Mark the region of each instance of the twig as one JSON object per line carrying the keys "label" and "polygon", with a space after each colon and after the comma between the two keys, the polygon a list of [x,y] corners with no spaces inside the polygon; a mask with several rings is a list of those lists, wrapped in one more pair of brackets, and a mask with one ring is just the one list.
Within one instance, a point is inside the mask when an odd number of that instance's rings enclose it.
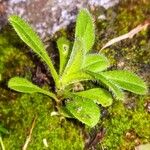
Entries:
{"label": "twig", "polygon": [[146,28],[150,25],[150,20],[146,20],[145,22],[139,25],[133,29],[129,32],[125,34],[115,38],[106,43],[101,49],[102,50],[106,48],[107,47],[111,46],[113,44],[125,39],[129,38],[133,38],[134,35],[138,33],[142,30]]}
{"label": "twig", "polygon": [[32,124],[31,128],[29,132],[29,134],[26,139],[25,144],[23,146],[22,150],[26,150],[31,139],[32,134],[34,126],[35,126],[35,122],[37,118],[37,115],[36,115],[32,122]]}
{"label": "twig", "polygon": [[2,150],[5,150],[4,144],[3,143],[1,135],[0,138],[0,142]]}

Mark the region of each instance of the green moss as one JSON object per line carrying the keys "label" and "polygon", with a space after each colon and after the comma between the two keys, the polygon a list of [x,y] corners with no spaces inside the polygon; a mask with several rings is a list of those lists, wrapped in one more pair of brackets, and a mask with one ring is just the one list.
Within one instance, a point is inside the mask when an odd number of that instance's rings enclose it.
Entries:
{"label": "green moss", "polygon": [[[37,117],[33,131],[31,141],[29,144],[28,149],[32,149],[31,150],[35,149],[39,150],[44,149],[54,149],[58,150],[62,149],[81,149],[83,148],[82,137],[80,133],[79,127],[72,125],[74,124],[65,120],[63,122],[60,120],[60,116],[53,116],[53,117],[50,115],[53,110],[53,105],[50,99],[39,94],[34,94],[36,95],[23,95],[19,97],[15,101],[11,100],[7,105],[7,108],[2,102],[0,106],[4,108],[3,109],[1,113],[6,118],[2,120],[9,132],[9,134],[3,137],[3,139],[6,149],[16,150],[21,148],[25,142],[32,124],[32,121],[37,114]],[[49,146],[48,148],[45,147],[43,143],[43,139],[46,139]]]}
{"label": "green moss", "polygon": [[[139,99],[139,101],[136,101],[136,106],[133,111],[133,109],[129,109],[121,102],[115,102],[113,106],[109,108],[110,117],[109,119],[105,119],[103,120],[104,126],[106,129],[106,133],[102,142],[103,147],[104,147],[109,150],[116,150],[123,149],[121,150],[128,148],[129,150],[134,149],[134,146],[138,145],[137,140],[141,143],[149,142],[150,140],[150,131],[149,133],[150,125],[150,116],[146,110],[144,104],[146,103],[147,99]],[[131,133],[131,137],[127,137],[128,132],[129,133]]]}
{"label": "green moss", "polygon": [[[105,14],[108,18],[105,20],[97,20],[96,23],[96,44],[95,49],[98,51],[110,40],[114,38],[127,33],[139,25],[139,24],[144,23],[144,21],[148,19],[147,17],[149,13],[150,7],[150,2],[148,1],[132,1],[128,0],[126,1],[122,1],[115,7],[106,11]],[[147,30],[143,31],[134,36],[132,39],[127,39],[120,42],[114,44],[108,48],[103,50],[102,52],[106,55],[107,55],[110,60],[113,67],[116,67],[120,69],[119,65],[119,64],[123,62],[125,64],[120,68],[125,68],[129,70],[133,70],[134,72],[143,71],[143,66],[145,66],[149,64],[150,63],[149,59],[150,55],[149,48],[149,31]]]}
{"label": "green moss", "polygon": [[[27,53],[28,49],[27,48],[23,43],[19,41],[19,39],[16,34],[12,33],[7,26],[6,28],[0,35],[0,72],[2,75],[3,82],[4,80],[8,80],[11,77],[16,75],[20,75],[25,76],[30,74],[31,69],[33,69],[34,65],[32,61]],[[9,31],[9,35],[8,33]]]}

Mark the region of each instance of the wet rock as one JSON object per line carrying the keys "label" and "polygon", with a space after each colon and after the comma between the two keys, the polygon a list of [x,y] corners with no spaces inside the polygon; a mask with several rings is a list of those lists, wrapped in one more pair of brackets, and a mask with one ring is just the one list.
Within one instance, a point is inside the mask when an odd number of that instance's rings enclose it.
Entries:
{"label": "wet rock", "polygon": [[[63,28],[64,28],[72,22],[74,22],[76,17],[77,11],[78,9],[83,8],[93,7],[102,6],[107,9],[117,3],[118,3],[119,0],[82,0],[84,1],[76,0],[34,0],[36,1],[28,0],[7,0],[3,1],[2,0],[3,7],[5,3],[7,7],[5,10],[5,14],[7,14],[7,16],[14,14],[18,15],[22,17],[28,21],[37,31],[41,36],[43,38],[47,36],[53,35],[55,32]],[[6,15],[4,19],[1,16],[1,18],[5,23],[6,21]]]}

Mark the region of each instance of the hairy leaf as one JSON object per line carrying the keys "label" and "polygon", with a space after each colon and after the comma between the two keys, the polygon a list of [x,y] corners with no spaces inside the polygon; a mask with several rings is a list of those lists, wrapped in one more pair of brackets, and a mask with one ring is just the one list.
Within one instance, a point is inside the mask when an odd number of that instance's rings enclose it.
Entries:
{"label": "hairy leaf", "polygon": [[72,115],[83,123],[87,124],[88,126],[93,127],[98,123],[100,116],[100,111],[98,107],[93,101],[89,99],[85,99],[85,98],[83,99],[79,97],[74,97],[72,101],[71,99],[68,103],[67,101],[66,108],[69,110]]}
{"label": "hairy leaf", "polygon": [[88,54],[90,55],[86,55],[84,63],[82,67],[83,70],[87,70],[93,72],[99,72],[104,70],[108,68],[109,66],[109,62],[105,56],[98,54]]}
{"label": "hairy leaf", "polygon": [[57,40],[57,44],[59,51],[60,63],[59,74],[61,75],[63,72],[65,68],[66,64],[68,60],[69,52],[70,44],[69,40],[68,40],[64,37],[62,37]]}
{"label": "hairy leaf", "polygon": [[63,74],[61,78],[62,79],[62,83],[67,83],[69,79],[70,82],[69,78],[73,78],[71,77],[75,75],[72,74],[76,74],[81,68],[82,64],[84,60],[83,48],[83,44],[82,41],[79,40],[75,42],[73,47],[73,51],[76,52],[74,55],[72,53],[66,67]]}
{"label": "hairy leaf", "polygon": [[80,71],[73,74],[68,75],[70,76],[66,76],[68,77],[62,80],[62,85],[65,87],[71,84],[76,83],[81,81],[92,80],[93,78],[88,74],[84,72]]}
{"label": "hairy leaf", "polygon": [[110,71],[99,73],[104,76],[105,76],[106,79],[110,81],[110,80],[116,84],[123,89],[126,90],[130,91],[137,94],[141,94],[142,95],[147,93],[147,87],[143,80],[135,74],[128,71],[118,70],[114,70],[116,71]]}
{"label": "hairy leaf", "polygon": [[97,80],[101,82],[107,86],[113,93],[116,98],[120,100],[123,100],[124,99],[124,95],[121,89],[117,84],[112,81],[107,79],[104,75],[100,73],[98,74],[99,73],[88,72],[91,76],[95,77],[95,80]]}
{"label": "hairy leaf", "polygon": [[71,55],[67,65],[64,72],[64,75],[72,74],[78,72],[76,71],[80,70],[81,67],[84,59],[83,43],[81,40],[80,40],[76,40],[78,41],[74,42],[74,44],[72,52],[75,52],[74,56],[73,53]]}
{"label": "hairy leaf", "polygon": [[95,102],[102,105],[104,107],[110,106],[111,105],[113,100],[111,94],[107,91],[101,88],[94,88],[89,90],[88,90],[75,93],[77,95],[83,97],[81,98],[85,98],[90,99],[95,101],[93,102]]}
{"label": "hairy leaf", "polygon": [[10,79],[8,83],[8,86],[9,88],[19,92],[28,93],[33,94],[31,93],[36,93],[36,92],[44,94],[49,96],[55,99],[56,101],[56,97],[55,94],[52,93],[48,91],[42,89],[32,83],[26,79],[24,78],[18,77],[14,77]]}
{"label": "hairy leaf", "polygon": [[95,38],[94,24],[92,18],[92,17],[88,11],[84,9],[82,9],[79,13],[77,17],[76,27],[75,32],[75,38],[78,39],[78,38],[83,40],[85,50],[87,53],[90,49],[91,51],[92,46],[93,46]]}
{"label": "hairy leaf", "polygon": [[11,16],[9,19],[9,21],[21,39],[36,53],[48,66],[57,85],[58,79],[58,75],[54,67],[50,58],[47,53],[43,44],[38,36],[31,27],[31,26],[27,25],[29,24],[24,21],[24,20],[17,16]]}
{"label": "hairy leaf", "polygon": [[86,53],[89,51],[92,46],[94,42],[94,29],[91,16],[87,10],[81,10],[77,18],[76,28],[75,35],[75,39],[72,51],[69,59],[63,74],[61,78],[63,83],[66,82],[67,78],[70,78],[74,74],[80,70],[83,64],[85,58],[84,58]]}

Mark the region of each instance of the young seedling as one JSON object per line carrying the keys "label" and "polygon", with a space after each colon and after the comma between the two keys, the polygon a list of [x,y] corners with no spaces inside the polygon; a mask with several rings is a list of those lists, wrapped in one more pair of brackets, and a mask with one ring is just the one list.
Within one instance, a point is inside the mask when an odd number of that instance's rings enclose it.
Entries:
{"label": "young seedling", "polygon": [[[70,45],[70,43],[67,39],[63,38],[58,39],[57,43],[60,57],[60,62],[59,71],[57,72],[53,65],[52,61],[48,55],[43,44],[38,36],[28,24],[18,16],[12,16],[8,19],[13,27],[22,40],[34,51],[47,66],[54,80],[55,84],[55,91],[47,91],[35,85],[26,79],[21,77],[14,77],[10,79],[8,83],[8,87],[19,92],[28,93],[34,93],[36,92],[48,95],[49,96],[56,101],[57,106],[59,113],[62,113],[66,116],[75,118],[82,122],[91,127],[95,126],[98,122],[100,117],[100,109],[98,105],[102,105],[104,107],[110,106],[112,104],[113,98],[123,100],[124,98],[123,89],[134,93],[143,95],[147,93],[147,88],[144,82],[135,74],[125,70],[106,71],[109,66],[109,62],[107,58],[103,55],[99,53],[90,53],[95,39],[94,26],[91,15],[87,10],[83,9],[79,13],[77,17],[75,32],[75,38],[74,43],[72,48]],[[84,90],[80,81],[88,81],[97,81],[97,82],[106,86],[106,89],[101,88],[101,86],[90,89]],[[79,90],[74,90],[74,85],[80,85],[82,88],[79,88]],[[62,107],[60,104],[63,102]],[[112,91],[113,97],[111,94]]]}

